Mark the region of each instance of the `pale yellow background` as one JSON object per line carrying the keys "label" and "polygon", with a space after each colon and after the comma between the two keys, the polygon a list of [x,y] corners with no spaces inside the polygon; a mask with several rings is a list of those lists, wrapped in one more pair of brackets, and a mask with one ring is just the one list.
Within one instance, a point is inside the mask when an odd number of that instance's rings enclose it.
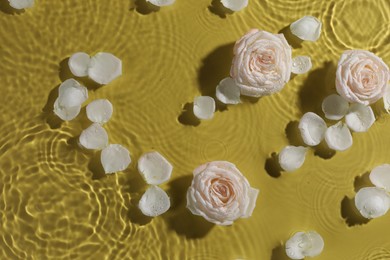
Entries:
{"label": "pale yellow background", "polygon": [[[293,136],[297,121],[307,110],[320,113],[321,100],[334,91],[335,66],[340,55],[345,49],[358,48],[371,50],[390,64],[390,2],[386,0],[250,0],[247,9],[222,17],[209,9],[212,0],[179,0],[172,6],[145,14],[144,3],[134,11],[134,4],[127,0],[36,0],[35,7],[20,13],[13,13],[5,0],[0,0],[0,102],[2,106],[0,118],[0,259],[285,259],[282,245],[295,231],[316,230],[325,239],[325,249],[317,259],[357,260],[362,259],[390,259],[390,214],[361,225],[349,226],[342,215],[342,202],[354,197],[354,186],[367,185],[358,176],[363,175],[379,164],[390,163],[390,116],[384,112],[381,101],[373,107],[378,119],[369,132],[355,134],[353,147],[326,160],[315,154],[315,149],[310,149],[304,167],[293,173],[283,173],[277,179],[264,170],[272,168],[271,154],[280,151],[285,145],[298,143]],[[314,66],[308,74],[295,76],[280,93],[259,100],[245,99],[242,104],[217,111],[213,119],[194,126],[180,123],[191,121],[183,111],[183,106],[199,95],[213,95],[216,84],[228,75],[232,56],[232,44],[249,29],[256,28],[276,33],[304,15],[314,15],[323,22],[321,38],[316,42],[293,43],[293,55],[310,55]],[[89,124],[83,111],[76,120],[61,123],[51,112],[59,84],[70,76],[65,60],[77,50],[92,54],[102,51],[113,53],[123,61],[123,76],[108,85],[89,92],[90,100],[107,97],[114,105],[114,117],[105,125],[111,142],[122,144],[129,148],[133,161],[129,170],[105,177],[102,173],[98,154],[77,148],[77,137]],[[239,220],[231,227],[211,226],[198,217],[191,216],[185,208],[185,192],[191,181],[191,172],[197,166],[210,160],[227,160],[236,164],[253,186],[261,190],[252,218]],[[172,198],[172,208],[162,216],[151,219],[142,216],[135,205],[146,186],[136,170],[136,163],[141,153],[157,149],[174,165],[172,180],[163,187]],[[351,215],[354,223],[361,223],[345,206],[343,216]],[[97,87],[83,79],[89,88]]]}

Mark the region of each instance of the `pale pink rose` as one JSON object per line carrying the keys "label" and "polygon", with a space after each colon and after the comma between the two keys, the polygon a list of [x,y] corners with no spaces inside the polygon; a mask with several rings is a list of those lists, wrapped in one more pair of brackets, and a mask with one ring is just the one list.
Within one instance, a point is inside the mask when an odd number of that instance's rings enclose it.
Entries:
{"label": "pale pink rose", "polygon": [[271,94],[280,91],[290,79],[292,64],[292,51],[283,34],[274,34],[264,31],[253,29],[237,41],[234,47],[234,57],[231,69],[230,74],[240,88],[241,94],[249,96],[258,97]]}
{"label": "pale pink rose", "polygon": [[343,53],[338,63],[338,66],[336,74],[336,88],[338,93],[348,101],[352,103],[360,103],[366,105],[372,104],[383,97],[388,83],[390,74],[388,66],[377,56],[369,51],[361,50],[348,50]]}
{"label": "pale pink rose", "polygon": [[193,214],[201,216],[213,223],[220,225],[230,225],[239,218],[246,218],[251,216],[255,206],[259,190],[251,188],[247,180],[236,167],[234,164],[224,161],[214,161],[200,166],[193,171],[194,177],[192,183],[187,192],[187,207]]}

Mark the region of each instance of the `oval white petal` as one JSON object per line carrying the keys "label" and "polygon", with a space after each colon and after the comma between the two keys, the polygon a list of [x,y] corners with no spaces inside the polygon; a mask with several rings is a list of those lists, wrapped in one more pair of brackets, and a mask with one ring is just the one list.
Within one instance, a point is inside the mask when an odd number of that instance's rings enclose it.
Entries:
{"label": "oval white petal", "polygon": [[156,186],[150,186],[152,187],[148,188],[141,198],[139,202],[139,208],[144,215],[152,217],[158,216],[166,212],[170,207],[170,200],[168,196],[165,191],[160,188]]}
{"label": "oval white petal", "polygon": [[124,147],[122,145],[116,144],[110,144],[102,150],[101,157],[101,162],[106,174],[112,173],[125,170],[131,162],[130,154],[128,150]]}
{"label": "oval white petal", "polygon": [[294,22],[290,25],[290,29],[292,33],[293,34],[299,38],[303,40],[311,41],[315,41],[320,37],[322,24],[316,17],[310,16],[305,16],[300,19]]}
{"label": "oval white petal", "polygon": [[303,140],[306,145],[313,146],[317,145],[324,139],[325,133],[327,129],[327,126],[324,120],[316,114],[311,112],[306,112],[303,116],[300,121],[299,126],[298,125]]}
{"label": "oval white petal", "polygon": [[285,248],[286,246],[286,254],[292,259],[302,259],[307,256],[312,257],[319,255],[323,251],[324,245],[324,241],[322,237],[318,233],[314,231],[307,232],[298,232],[293,235],[286,243]]}
{"label": "oval white petal", "polygon": [[10,4],[10,6],[16,9],[23,9],[32,7],[34,4],[34,0],[8,0]]}
{"label": "oval white petal", "polygon": [[308,72],[312,67],[311,58],[308,56],[296,56],[298,57],[294,57],[292,61],[292,73],[297,74],[303,74]]}
{"label": "oval white petal", "polygon": [[237,104],[241,102],[240,99],[240,90],[233,79],[229,77],[227,77],[220,82],[216,89],[216,96],[218,100],[225,104]]}
{"label": "oval white petal", "polygon": [[346,116],[345,121],[349,128],[355,132],[366,132],[372,126],[375,121],[375,117],[372,108],[359,103],[355,103],[351,105],[347,115]]}
{"label": "oval white petal", "polygon": [[345,99],[340,96],[336,94],[333,94],[328,96],[323,100],[322,105],[322,110],[324,113],[326,118],[332,120],[339,120],[343,118],[347,113],[349,108],[349,104]]}
{"label": "oval white petal", "polygon": [[88,75],[88,70],[91,60],[90,56],[86,53],[82,52],[77,52],[72,55],[69,59],[68,64],[69,68],[73,75],[77,76],[78,77],[84,77]]}
{"label": "oval white petal", "polygon": [[146,1],[151,3],[152,4],[156,6],[167,6],[171,5],[176,1],[174,0],[146,0]]}
{"label": "oval white petal", "polygon": [[110,101],[106,99],[99,99],[93,101],[87,105],[86,110],[87,116],[90,121],[97,123],[103,124],[107,122],[108,122],[112,115],[113,111],[113,107]]}
{"label": "oval white petal", "polygon": [[300,146],[299,147],[295,146],[286,146],[279,154],[279,163],[282,169],[288,172],[294,171],[300,168],[303,164],[304,163],[307,150],[307,148]]}
{"label": "oval white petal", "polygon": [[143,154],[140,158],[138,162],[138,169],[140,173],[148,184],[157,185],[161,184],[169,180],[172,172],[173,166],[159,153],[155,151],[154,152],[150,152]]}
{"label": "oval white petal", "polygon": [[112,54],[102,52],[97,54],[91,58],[90,66],[88,70],[88,75],[91,79],[100,84],[107,84],[121,75],[122,75],[122,61]]}
{"label": "oval white petal", "polygon": [[194,99],[194,104],[193,111],[195,116],[200,119],[206,119],[204,120],[210,119],[213,117],[215,110],[215,103],[214,99],[208,96],[199,96]]}
{"label": "oval white petal", "polygon": [[82,131],[81,136],[80,134],[79,140],[80,144],[87,149],[102,149],[108,145],[108,135],[106,131],[101,125],[97,123],[94,123],[86,129]]}
{"label": "oval white petal", "polygon": [[386,89],[385,93],[383,97],[384,107],[388,114],[389,112],[390,114],[390,85],[388,85]]}
{"label": "oval white petal", "polygon": [[87,88],[83,86],[77,81],[73,79],[66,79],[59,87],[59,98],[58,102],[59,106],[64,107],[70,107],[79,106],[88,99],[88,92]]}
{"label": "oval white petal", "polygon": [[325,135],[325,139],[328,146],[330,148],[337,151],[343,151],[351,147],[353,143],[351,132],[345,124],[341,122],[338,122],[338,123],[334,125],[329,127],[326,131]]}
{"label": "oval white petal", "polygon": [[371,182],[377,187],[385,189],[388,192],[390,192],[390,164],[384,164],[377,167],[372,170],[369,176]]}
{"label": "oval white petal", "polygon": [[248,0],[221,0],[221,2],[223,5],[225,7],[233,11],[239,11],[248,6]]}
{"label": "oval white petal", "polygon": [[59,98],[57,98],[54,104],[54,113],[63,120],[65,121],[69,121],[77,117],[77,116],[80,112],[81,108],[81,105],[77,106],[69,107],[63,107],[59,105]]}
{"label": "oval white petal", "polygon": [[384,215],[388,211],[390,204],[390,197],[388,193],[383,189],[375,187],[367,187],[359,190],[355,197],[355,205],[357,209],[358,209],[362,216],[368,219],[376,218]]}

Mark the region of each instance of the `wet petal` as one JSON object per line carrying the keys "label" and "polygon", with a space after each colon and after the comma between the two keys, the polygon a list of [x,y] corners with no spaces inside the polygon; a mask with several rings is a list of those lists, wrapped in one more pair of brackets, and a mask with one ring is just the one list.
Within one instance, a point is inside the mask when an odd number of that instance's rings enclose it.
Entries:
{"label": "wet petal", "polygon": [[338,122],[338,123],[332,126],[331,126],[326,130],[325,139],[328,146],[330,148],[337,151],[343,151],[351,147],[353,143],[351,132],[345,124],[341,122]]}
{"label": "wet petal", "polygon": [[97,123],[94,123],[86,129],[82,131],[82,132],[79,138],[79,141],[82,146],[87,149],[100,149],[98,150],[105,148],[108,144],[108,135],[106,131],[101,125]]}
{"label": "wet petal", "polygon": [[83,86],[77,81],[73,79],[67,79],[60,85],[59,90],[59,98],[58,105],[62,107],[70,107],[79,106],[88,99],[88,92],[87,88]]}
{"label": "wet petal", "polygon": [[166,212],[170,207],[170,200],[168,196],[165,191],[160,188],[156,186],[150,186],[152,187],[148,188],[141,198],[139,202],[139,209],[141,210],[144,215],[152,217],[158,216]]}
{"label": "wet petal", "polygon": [[113,107],[111,103],[106,99],[99,99],[93,101],[87,105],[86,110],[87,116],[90,121],[97,123],[103,124],[107,122],[108,122],[112,115],[113,111]]}
{"label": "wet petal", "polygon": [[377,187],[385,189],[388,192],[390,192],[390,164],[384,164],[377,167],[372,170],[369,176],[371,182]]}
{"label": "wet petal", "polygon": [[59,98],[57,98],[54,104],[54,113],[60,118],[65,121],[69,121],[77,117],[81,109],[81,106],[65,107],[63,107],[59,106]]}
{"label": "wet petal", "polygon": [[176,1],[174,0],[146,0],[146,1],[151,3],[152,4],[156,6],[167,6],[171,5]]}
{"label": "wet petal", "polygon": [[299,129],[304,142],[306,145],[313,146],[317,145],[324,139],[325,133],[327,129],[327,126],[324,120],[316,114],[311,112],[306,112],[303,116],[300,121],[299,125]]}
{"label": "wet petal", "polygon": [[298,57],[294,57],[292,61],[292,73],[297,74],[303,74],[308,72],[312,67],[312,65],[311,60],[309,56],[296,56]]}
{"label": "wet petal", "polygon": [[23,9],[32,7],[34,4],[34,0],[8,0],[11,7],[15,8],[16,9]]}
{"label": "wet petal", "polygon": [[88,75],[88,69],[91,61],[90,57],[87,53],[81,52],[77,52],[72,55],[69,59],[68,64],[69,68],[73,75],[77,77],[84,77]]}
{"label": "wet petal", "polygon": [[102,150],[101,157],[101,162],[106,174],[112,173],[125,170],[131,162],[130,154],[128,150],[124,147],[122,145],[116,144],[110,144]]}
{"label": "wet petal", "polygon": [[388,114],[389,112],[390,114],[390,85],[388,85],[386,89],[385,93],[383,97],[384,107]]}
{"label": "wet petal", "polygon": [[356,103],[352,104],[345,119],[346,123],[351,130],[355,132],[366,132],[372,126],[375,121],[375,117],[372,108],[359,103]]}
{"label": "wet petal", "polygon": [[157,185],[164,183],[170,179],[173,168],[173,166],[159,153],[155,151],[154,152],[150,152],[143,154],[140,158],[138,162],[138,170],[148,184]]}
{"label": "wet petal", "polygon": [[200,96],[195,98],[194,102],[194,106],[193,110],[196,117],[200,119],[204,119],[205,120],[210,119],[213,117],[215,110],[215,103],[214,99],[208,96]]}
{"label": "wet petal", "polygon": [[303,40],[311,41],[315,41],[320,37],[322,24],[316,17],[310,16],[305,16],[300,19],[294,22],[290,25],[290,29],[292,33],[293,34],[299,38]]}
{"label": "wet petal", "polygon": [[221,0],[221,2],[223,5],[225,7],[233,11],[239,11],[248,6],[248,0]]}
{"label": "wet petal", "polygon": [[251,216],[256,205],[257,198],[259,193],[259,190],[251,187],[250,188],[248,192],[249,201],[248,206],[242,218],[247,218]]}
{"label": "wet petal", "polygon": [[229,77],[227,77],[220,82],[216,89],[216,96],[218,100],[225,104],[237,104],[241,102],[240,99],[240,90],[233,79]]}
{"label": "wet petal", "polygon": [[121,75],[122,75],[122,63],[120,59],[113,55],[109,53],[100,52],[91,58],[90,66],[88,71],[88,75],[91,79],[100,84],[107,84],[109,83]]}
{"label": "wet petal", "polygon": [[293,235],[286,243],[285,248],[286,246],[286,255],[292,259],[302,259],[306,257],[313,257],[319,255],[323,251],[324,245],[324,241],[318,233],[314,231],[307,232],[298,232]]}
{"label": "wet petal", "polygon": [[347,113],[349,108],[349,104],[345,99],[340,96],[336,94],[333,94],[328,96],[323,100],[322,105],[322,110],[324,113],[326,118],[332,120],[339,120],[343,118]]}
{"label": "wet petal", "polygon": [[390,204],[390,197],[388,193],[383,189],[375,187],[367,187],[359,190],[355,197],[355,205],[357,209],[358,209],[362,216],[368,219],[376,218],[384,215],[388,211]]}
{"label": "wet petal", "polygon": [[304,163],[307,150],[307,148],[300,146],[299,147],[295,146],[286,146],[279,154],[279,163],[282,169],[288,172],[294,171],[300,168],[303,164]]}

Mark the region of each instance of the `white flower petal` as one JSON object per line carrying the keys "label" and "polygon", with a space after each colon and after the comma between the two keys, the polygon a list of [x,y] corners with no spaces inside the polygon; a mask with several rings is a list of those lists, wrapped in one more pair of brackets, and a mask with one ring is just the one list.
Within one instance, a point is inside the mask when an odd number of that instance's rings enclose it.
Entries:
{"label": "white flower petal", "polygon": [[300,146],[286,146],[279,154],[279,163],[282,169],[288,172],[294,171],[300,168],[303,164],[304,163],[307,150],[307,148]]}
{"label": "white flower petal", "polygon": [[241,102],[240,99],[240,90],[233,79],[229,77],[227,77],[220,82],[216,89],[216,96],[218,100],[225,104],[237,104]]}
{"label": "white flower petal", "polygon": [[90,66],[88,71],[88,75],[91,79],[100,84],[107,84],[109,83],[121,75],[122,75],[122,61],[112,54],[102,52],[97,54],[91,58]]}
{"label": "white flower petal", "polygon": [[324,139],[325,133],[327,129],[327,126],[324,120],[316,114],[311,112],[306,112],[303,116],[300,121],[299,126],[298,125],[303,140],[305,144],[309,146],[313,146],[317,145]]}
{"label": "white flower petal", "polygon": [[210,119],[213,117],[215,110],[215,103],[214,99],[208,96],[199,96],[194,99],[194,104],[193,111],[195,116],[200,119]]}
{"label": "white flower petal", "polygon": [[99,99],[93,101],[87,105],[86,110],[87,116],[90,121],[97,123],[103,124],[107,122],[108,122],[112,115],[113,111],[113,107],[109,100],[105,99]]}
{"label": "white flower petal", "polygon": [[59,106],[64,107],[70,107],[79,106],[88,99],[88,92],[87,88],[83,86],[77,81],[73,79],[66,79],[59,87],[59,98],[58,102]]}
{"label": "white flower petal", "polygon": [[388,114],[389,112],[390,114],[390,86],[389,84],[386,88],[386,90],[383,97],[384,107]]}
{"label": "white flower petal", "polygon": [[171,5],[176,1],[174,0],[146,0],[146,1],[151,3],[152,4],[156,6],[167,6]]}
{"label": "white flower petal", "polygon": [[170,200],[168,196],[165,191],[160,188],[156,186],[150,186],[152,187],[148,188],[141,198],[139,202],[139,209],[141,210],[144,215],[152,217],[158,216],[166,212],[170,207]]}
{"label": "white flower petal", "polygon": [[87,149],[100,149],[98,150],[105,148],[108,144],[108,135],[106,131],[101,125],[97,123],[94,123],[86,129],[82,131],[81,136],[80,134],[79,140],[80,144]]}
{"label": "white flower petal", "polygon": [[367,187],[359,190],[355,197],[355,205],[357,209],[358,209],[362,216],[368,219],[376,218],[384,215],[388,211],[390,204],[390,197],[388,193],[383,189],[375,187]]}
{"label": "white flower petal", "polygon": [[324,245],[324,241],[318,233],[314,231],[307,232],[298,232],[293,235],[286,243],[285,247],[287,256],[293,259],[302,259],[306,257],[313,257],[319,255],[323,251]]}
{"label": "white flower petal", "polygon": [[372,170],[369,176],[371,182],[377,187],[385,189],[388,192],[390,192],[390,164],[384,164],[377,167]]}
{"label": "white flower petal", "polygon": [[297,56],[293,58],[292,63],[292,68],[291,72],[295,74],[303,74],[308,72],[312,67],[311,58],[308,56]]}
{"label": "white flower petal", "polygon": [[316,17],[310,16],[305,16],[300,19],[294,22],[290,25],[290,29],[292,33],[293,34],[299,38],[303,40],[311,41],[315,41],[320,37],[322,24]]}
{"label": "white flower petal", "polygon": [[341,122],[338,122],[338,123],[334,125],[329,127],[326,131],[325,135],[325,139],[328,146],[330,148],[337,151],[343,151],[351,147],[353,143],[351,132],[345,124]]}
{"label": "white flower petal", "polygon": [[332,120],[339,120],[343,118],[347,113],[349,108],[349,104],[345,99],[340,96],[336,94],[333,94],[328,96],[323,100],[322,105],[322,110],[324,113],[326,118]]}
{"label": "white flower petal", "polygon": [[8,0],[10,4],[10,6],[16,9],[20,9],[29,8],[33,6],[34,4],[34,0]]}
{"label": "white flower petal", "polygon": [[77,117],[81,109],[81,106],[65,107],[63,107],[59,106],[59,98],[57,98],[54,104],[54,113],[63,120],[65,121],[69,121]]}
{"label": "white flower petal", "polygon": [[116,144],[110,144],[102,150],[101,155],[101,162],[106,174],[112,173],[125,170],[131,162],[130,154],[128,150],[124,147],[122,145]]}
{"label": "white flower petal", "polygon": [[159,153],[155,151],[154,152],[150,152],[143,154],[140,158],[138,162],[138,170],[148,184],[157,185],[161,184],[169,180],[172,172],[173,166]]}
{"label": "white flower petal", "polygon": [[355,132],[366,132],[372,125],[375,121],[375,117],[372,108],[359,103],[355,103],[351,105],[347,115],[346,116],[345,121],[349,128]]}
{"label": "white flower petal", "polygon": [[223,5],[225,7],[233,11],[239,11],[248,6],[248,0],[221,0],[221,2]]}
{"label": "white flower petal", "polygon": [[77,76],[78,77],[84,77],[88,75],[88,70],[91,60],[90,56],[86,53],[82,52],[77,52],[72,55],[69,59],[68,64],[69,68],[73,75]]}
{"label": "white flower petal", "polygon": [[259,190],[251,187],[250,188],[248,192],[249,199],[248,206],[245,212],[242,217],[243,218],[248,218],[251,216],[256,205],[257,198],[259,193]]}

